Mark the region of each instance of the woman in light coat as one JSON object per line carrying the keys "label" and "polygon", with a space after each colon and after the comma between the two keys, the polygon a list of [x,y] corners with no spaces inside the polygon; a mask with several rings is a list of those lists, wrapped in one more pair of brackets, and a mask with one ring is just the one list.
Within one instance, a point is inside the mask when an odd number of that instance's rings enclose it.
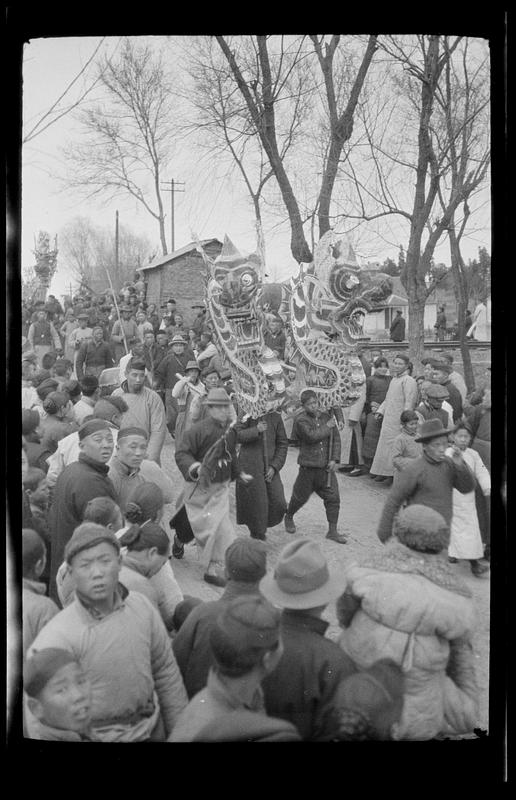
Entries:
{"label": "woman in light coat", "polygon": [[[483,559],[484,551],[476,505],[475,490],[463,495],[454,488],[453,493],[453,512],[450,542],[448,549],[448,554],[451,560],[465,559],[470,561],[472,573],[477,577],[490,570],[487,562],[478,560]],[[471,439],[471,431],[466,423],[459,423],[454,430],[454,444],[461,452],[464,460],[471,470],[477,481],[484,496],[489,497],[491,489],[490,475],[479,454],[469,446]],[[450,447],[445,454],[451,456],[454,448]]]}
{"label": "woman in light coat", "polygon": [[414,410],[418,396],[417,382],[410,374],[412,366],[407,356],[399,353],[391,364],[391,371],[393,375],[384,401],[377,410],[376,415],[383,418],[382,427],[370,473],[375,476],[375,480],[379,482],[390,478],[390,484],[394,473],[392,458],[393,443],[399,432],[399,422],[401,413],[406,410]]}
{"label": "woman in light coat", "polygon": [[453,569],[440,554],[449,542],[449,529],[443,517],[429,507],[413,504],[401,511],[395,524],[396,540],[385,546],[382,551],[348,567],[346,571],[346,591],[337,602],[337,614],[343,630],[339,644],[360,670],[369,668],[380,658],[392,659],[402,670],[404,677],[403,709],[400,720],[393,724],[390,735],[395,740],[427,740],[442,734],[453,735],[472,732],[477,723],[477,689],[472,642],[476,613],[470,590],[453,574]]}

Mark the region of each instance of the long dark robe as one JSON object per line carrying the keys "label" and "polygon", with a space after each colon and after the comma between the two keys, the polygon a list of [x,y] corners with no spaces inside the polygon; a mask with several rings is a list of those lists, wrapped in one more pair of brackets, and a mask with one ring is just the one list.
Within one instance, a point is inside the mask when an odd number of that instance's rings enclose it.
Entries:
{"label": "long dark robe", "polygon": [[236,501],[237,523],[247,525],[253,533],[265,533],[266,529],[280,523],[283,518],[287,505],[284,494],[284,489],[279,473],[285,462],[288,449],[288,440],[280,413],[270,411],[265,417],[268,426],[265,434],[268,466],[275,467],[275,474],[270,482],[266,482],[264,477],[266,469],[263,446],[263,435],[257,429],[257,420],[249,419],[245,422],[239,421],[236,426],[237,438],[241,445],[239,456],[239,470],[253,475],[253,480],[248,485],[238,482],[236,486]]}
{"label": "long dark robe", "polygon": [[382,421],[376,419],[371,408],[371,401],[380,404],[384,401],[392,376],[384,376],[374,375],[366,379],[366,400],[365,404],[366,420],[366,424],[363,438],[362,451],[362,457],[365,464],[370,466],[374,458],[381,430]]}

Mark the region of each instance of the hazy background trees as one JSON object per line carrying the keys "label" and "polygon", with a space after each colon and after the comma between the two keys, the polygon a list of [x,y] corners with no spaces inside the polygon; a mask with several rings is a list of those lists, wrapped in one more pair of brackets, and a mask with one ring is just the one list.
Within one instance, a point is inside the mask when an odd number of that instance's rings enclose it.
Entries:
{"label": "hazy background trees", "polygon": [[89,218],[77,217],[65,225],[59,234],[60,252],[60,263],[65,264],[70,273],[70,277],[91,290],[96,291],[106,286],[105,268],[107,267],[115,289],[119,289],[125,281],[132,280],[136,268],[149,262],[155,254],[149,238],[145,235],[134,234],[128,225],[119,224],[119,255],[117,268],[115,254],[115,227],[110,228],[93,224]]}
{"label": "hazy background trees", "polygon": [[161,183],[174,148],[174,133],[176,128],[173,85],[169,69],[160,52],[139,43],[133,38],[125,38],[119,56],[111,59],[101,58],[98,64],[98,84],[103,94],[102,99],[82,106],[77,116],[80,127],[80,137],[65,148],[65,156],[70,166],[66,181],[67,188],[79,191],[86,197],[113,198],[121,194],[130,194],[156,220],[163,254],[167,253],[164,203]]}

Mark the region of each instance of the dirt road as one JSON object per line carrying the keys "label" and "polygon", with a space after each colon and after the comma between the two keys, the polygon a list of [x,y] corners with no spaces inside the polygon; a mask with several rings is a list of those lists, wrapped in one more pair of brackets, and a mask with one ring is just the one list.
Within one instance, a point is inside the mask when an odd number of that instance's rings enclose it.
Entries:
{"label": "dirt road", "polygon": [[[376,537],[376,528],[388,489],[381,484],[375,483],[366,476],[353,479],[340,472],[338,476],[341,499],[339,530],[348,535],[348,544],[340,545],[324,539],[327,527],[322,501],[315,495],[296,515],[297,536],[309,537],[320,543],[331,565],[338,566],[359,558],[372,550],[380,550],[383,546]],[[488,726],[489,644],[490,577],[476,578],[471,574],[468,564],[461,562],[454,567],[472,591],[477,610],[477,627],[474,639],[474,644],[479,690],[479,706],[478,727],[486,731]],[[190,594],[206,600],[216,599],[223,591],[208,585],[202,579],[203,573],[196,546],[193,542],[185,547],[185,557],[179,561],[172,558],[171,565],[184,594]],[[267,531],[268,567],[273,567],[282,548],[293,539],[293,535],[286,533],[282,524]],[[174,460],[174,444],[168,435],[162,454],[162,466],[173,477],[178,496],[183,482]],[[290,447],[286,463],[281,473],[288,502],[297,472],[297,449]],[[325,618],[330,624],[328,631],[329,638],[337,638],[339,631],[333,605],[325,611]],[[234,524],[238,535],[248,536],[248,528]],[[233,522],[235,518],[234,488],[231,494],[231,511]],[[173,514],[174,504],[165,509]]]}

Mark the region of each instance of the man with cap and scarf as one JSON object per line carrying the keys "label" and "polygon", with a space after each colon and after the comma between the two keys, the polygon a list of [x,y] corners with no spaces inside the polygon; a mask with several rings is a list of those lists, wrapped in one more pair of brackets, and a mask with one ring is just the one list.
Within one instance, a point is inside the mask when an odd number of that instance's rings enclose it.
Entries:
{"label": "man with cap and scarf", "polygon": [[225,574],[227,583],[223,593],[218,600],[202,603],[194,608],[187,617],[173,641],[173,649],[179,667],[181,671],[189,699],[206,686],[209,670],[213,663],[209,639],[210,633],[220,612],[235,598],[259,594],[258,583],[266,572],[266,548],[264,543],[239,536],[227,549],[225,555]]}
{"label": "man with cap and scarf", "polygon": [[81,382],[84,376],[93,376],[98,378],[103,370],[112,368],[114,364],[111,348],[109,344],[104,340],[104,331],[102,327],[96,325],[92,330],[92,339],[82,343],[77,354],[75,365],[77,379]]}
{"label": "man with cap and scarf", "polygon": [[431,363],[433,368],[432,381],[441,385],[448,391],[449,396],[448,400],[453,410],[453,422],[456,423],[463,417],[463,407],[462,398],[460,392],[450,380],[450,375],[453,371],[453,367],[447,363],[434,360]]}
{"label": "man with cap and scarf", "polygon": [[[29,650],[28,657],[37,651],[47,648],[63,649],[72,654],[82,665],[92,684],[91,726],[98,738],[104,742],[128,742],[161,741],[171,734],[180,712],[187,706],[187,697],[166,629],[157,610],[148,599],[138,592],[128,591],[119,581],[121,563],[119,542],[113,532],[103,526],[88,522],[77,526],[66,547],[65,554],[75,588],[74,599],[43,628]],[[27,721],[30,736],[33,725],[30,717]]]}
{"label": "man with cap and scarf", "polygon": [[[54,486],[59,476],[65,467],[78,461],[80,453],[80,441],[78,431],[75,431],[57,443],[57,450],[47,460],[47,482],[50,487]],[[92,410],[92,414],[94,418],[107,421],[112,433],[114,444],[116,444],[117,435],[124,412],[127,411],[127,405],[122,398],[118,397],[107,396],[98,400]]]}
{"label": "man with cap and scarf", "polygon": [[128,411],[124,413],[122,427],[135,427],[142,428],[148,436],[147,449],[147,457],[160,465],[160,455],[166,434],[166,420],[162,401],[156,392],[145,385],[146,377],[146,368],[144,360],[134,357],[126,365],[125,378],[120,387],[112,393],[113,397],[122,397],[128,406]]}
{"label": "man with cap and scarf", "polygon": [[283,609],[281,619],[281,634],[284,650],[283,655],[273,675],[266,677],[262,684],[267,714],[287,720],[295,725],[304,741],[312,739],[320,727],[320,716],[329,705],[341,682],[356,671],[354,664],[336,644],[324,636],[329,624],[320,617],[328,604],[342,592],[342,572],[330,568],[318,544],[309,540],[297,540],[288,544],[281,552],[273,572],[266,575],[259,583],[260,593],[275,606]]}
{"label": "man with cap and scarf", "polygon": [[443,402],[449,398],[449,394],[446,387],[438,383],[431,383],[424,385],[428,382],[423,382],[422,387],[422,392],[423,400],[415,410],[423,420],[436,419],[440,419],[445,429],[449,426],[451,421],[447,412],[443,407]]}
{"label": "man with cap and scarf", "polygon": [[171,503],[174,499],[173,483],[157,463],[146,458],[148,442],[148,437],[146,431],[137,427],[123,427],[118,432],[115,451],[109,465],[109,476],[112,481],[117,494],[120,508],[125,509],[127,503],[134,488],[143,483],[154,483],[162,490],[164,504]]}
{"label": "man with cap and scarf", "polygon": [[302,391],[300,399],[303,406],[303,412],[297,417],[291,437],[300,441],[300,449],[298,458],[299,472],[294,485],[291,498],[284,517],[285,531],[295,534],[296,528],[293,518],[294,514],[306,503],[314,491],[323,500],[329,528],[326,537],[338,543],[347,543],[345,535],[338,533],[337,527],[340,505],[339,489],[335,473],[340,460],[340,437],[335,429],[337,425],[335,417],[326,412],[319,412],[316,393],[310,389]]}
{"label": "man with cap and scarf", "polygon": [[49,517],[49,525],[52,541],[50,575],[50,596],[58,603],[58,597],[56,583],[56,574],[63,560],[65,546],[71,537],[74,530],[82,521],[85,507],[91,498],[108,496],[118,503],[118,498],[111,480],[108,476],[109,469],[107,463],[113,454],[114,444],[110,425],[106,420],[93,419],[84,423],[78,431],[80,453],[78,461],[64,468],[56,482]]}
{"label": "man with cap and scarf", "polygon": [[432,508],[443,517],[450,527],[453,510],[453,488],[465,495],[475,489],[475,480],[458,447],[454,446],[452,455],[447,457],[448,435],[453,429],[445,429],[440,419],[430,419],[423,422],[414,440],[423,444],[423,454],[420,458],[414,459],[399,475],[392,487],[385,503],[377,531],[378,538],[384,543],[391,537],[395,516],[401,507],[405,505],[418,504]]}
{"label": "man with cap and scarf", "polygon": [[178,412],[175,425],[175,432],[176,446],[184,432],[193,425],[190,412],[192,402],[194,398],[200,399],[205,397],[207,393],[204,383],[200,379],[200,368],[196,360],[189,360],[186,365],[184,376],[179,377],[172,390],[172,398],[176,401]]}
{"label": "man with cap and scarf", "polygon": [[178,404],[172,393],[173,389],[180,378],[185,375],[186,366],[190,359],[186,352],[186,340],[179,334],[175,334],[170,342],[170,352],[159,363],[154,372],[155,378],[160,388],[164,390],[165,394],[165,400],[167,428],[171,436],[174,437],[178,411]]}
{"label": "man with cap and scarf", "polygon": [[268,718],[265,712],[261,682],[268,675],[273,673],[283,654],[280,631],[280,612],[261,596],[235,598],[216,617],[210,633],[210,644],[213,657],[213,665],[209,672],[207,684],[190,702],[179,718],[169,741],[173,742],[208,741],[299,741],[300,737],[293,725],[282,720]]}
{"label": "man with cap and scarf", "polygon": [[185,480],[182,496],[183,502],[177,513],[181,513],[183,504],[190,530],[185,542],[190,540],[192,531],[202,551],[202,561],[205,568],[204,581],[219,586],[225,586],[225,580],[222,573],[226,549],[236,537],[229,513],[229,492],[230,482],[237,479],[247,483],[252,480],[252,476],[238,470],[236,451],[236,433],[230,421],[231,400],[223,388],[214,388],[209,391],[206,400],[208,417],[187,430],[176,447],[175,460]]}

